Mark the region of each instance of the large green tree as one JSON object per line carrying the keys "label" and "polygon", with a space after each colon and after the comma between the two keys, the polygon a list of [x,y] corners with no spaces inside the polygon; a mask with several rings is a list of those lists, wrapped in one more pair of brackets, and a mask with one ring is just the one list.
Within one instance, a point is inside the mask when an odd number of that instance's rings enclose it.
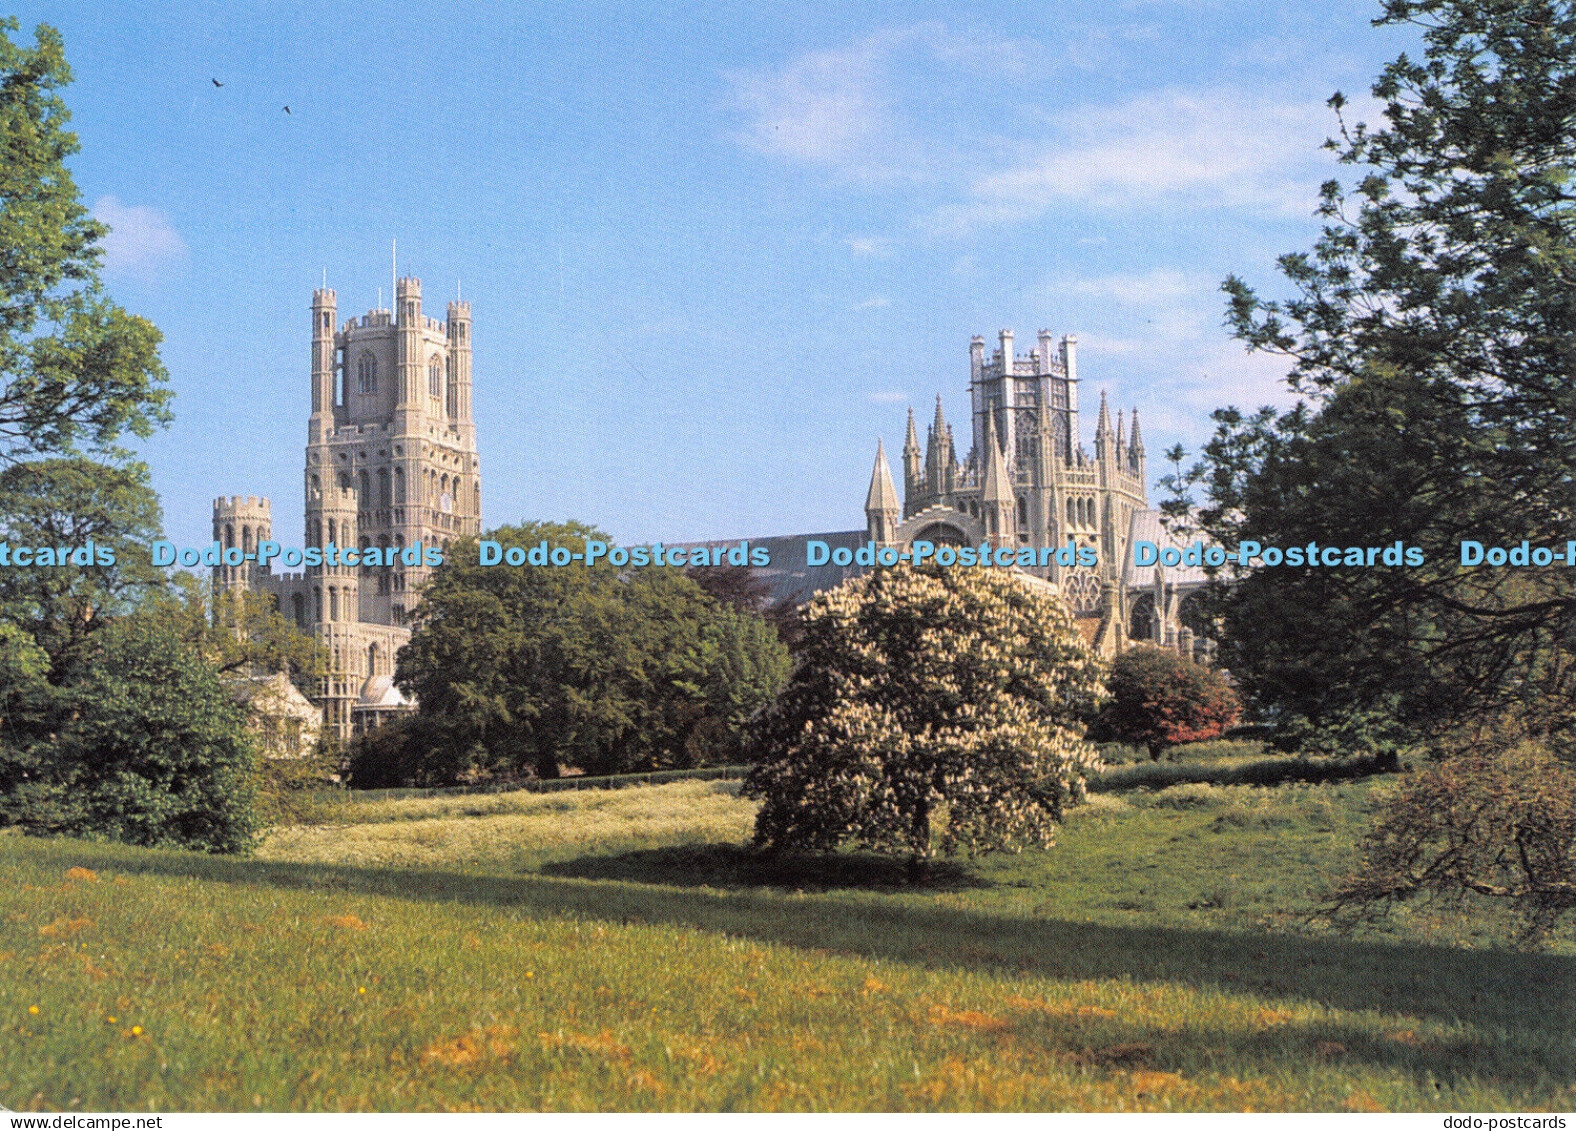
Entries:
{"label": "large green tree", "polygon": [[[729,756],[742,721],[768,699],[787,674],[787,651],[757,616],[722,605],[672,567],[615,568],[604,557],[593,564],[480,565],[475,542],[456,548],[425,589],[410,644],[398,654],[396,679],[419,703],[420,717],[410,729],[410,741],[423,746],[420,759],[400,758],[423,781],[449,780],[470,772],[556,776],[564,765],[594,774],[682,766]],[[530,523],[492,531],[487,539],[521,550],[546,545],[583,555],[587,540],[608,540],[589,526],[572,523]]]}
{"label": "large green tree", "polygon": [[144,436],[168,419],[166,375],[156,352],[161,335],[149,321],[126,313],[105,297],[97,280],[105,227],[93,220],[81,202],[66,162],[79,146],[68,128],[69,112],[58,93],[71,79],[58,32],[40,25],[32,47],[18,46],[8,36],[20,27],[15,17],[0,19],[0,458],[77,449],[109,450],[126,434]]}
{"label": "large green tree", "polygon": [[1424,38],[1424,58],[1399,57],[1372,86],[1384,120],[1342,127],[1331,147],[1360,174],[1352,186],[1330,181],[1322,191],[1323,233],[1311,251],[1281,257],[1291,296],[1266,300],[1239,278],[1227,280],[1230,324],[1248,347],[1288,357],[1291,383],[1308,401],[1288,414],[1223,412],[1198,474],[1208,497],[1197,519],[1218,540],[1278,547],[1407,547],[1422,551],[1423,563],[1254,567],[1216,598],[1225,662],[1257,704],[1298,733],[1332,731],[1380,745],[1473,710],[1498,710],[1564,679],[1561,655],[1576,624],[1576,591],[1563,570],[1465,567],[1459,559],[1463,539],[1491,547],[1548,546],[1561,552],[1576,533],[1570,502],[1576,470],[1576,226],[1576,14],[1567,0],[1387,0],[1378,23],[1416,25]]}
{"label": "large green tree", "polygon": [[911,874],[918,874],[938,847],[931,826],[940,828],[939,848],[984,851],[1050,843],[1065,804],[1075,797],[1099,759],[1083,738],[1083,722],[1102,701],[1101,665],[1082,640],[1060,600],[1031,579],[993,568],[903,567],[878,569],[815,598],[804,608],[799,664],[788,686],[758,724],[758,764],[746,781],[745,794],[763,800],[754,832],[757,845],[771,849],[830,850],[847,843],[908,858]]}
{"label": "large green tree", "polygon": [[137,615],[162,625],[183,643],[197,651],[220,675],[286,671],[297,685],[307,691],[324,669],[326,659],[323,644],[280,612],[275,598],[262,592],[216,593],[209,580],[181,571],[146,599],[137,609]]}
{"label": "large green tree", "polygon": [[173,844],[219,852],[239,852],[251,847],[255,831],[256,753],[246,733],[243,708],[203,658],[158,626],[129,618],[114,625],[94,641],[99,654],[81,681],[67,693],[73,708],[58,737],[60,756],[52,774],[59,805],[49,822],[38,821],[39,808],[31,809],[28,823],[41,830],[105,836],[135,844]]}
{"label": "large green tree", "polygon": [[0,568],[0,616],[26,630],[50,658],[52,678],[57,682],[70,679],[88,638],[109,620],[165,589],[164,573],[151,565],[148,545],[160,535],[160,507],[143,464],[110,465],[81,458],[55,458],[17,462],[0,473],[0,534],[9,562]]}

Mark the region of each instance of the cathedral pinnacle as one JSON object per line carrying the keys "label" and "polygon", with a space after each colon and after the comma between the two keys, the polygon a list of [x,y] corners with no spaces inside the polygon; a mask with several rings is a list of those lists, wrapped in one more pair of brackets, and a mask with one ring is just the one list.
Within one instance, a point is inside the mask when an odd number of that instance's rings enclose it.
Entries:
{"label": "cathedral pinnacle", "polygon": [[884,452],[884,443],[878,438],[878,448],[873,469],[865,507],[868,516],[895,515],[901,510],[891,473]]}
{"label": "cathedral pinnacle", "polygon": [[989,504],[996,503],[1011,506],[1014,496],[1008,484],[1002,453],[997,443],[993,414],[986,413],[986,449],[981,499],[982,503]]}
{"label": "cathedral pinnacle", "polygon": [[1104,439],[1110,437],[1111,429],[1106,392],[1102,389],[1100,406],[1095,435],[1097,446]]}

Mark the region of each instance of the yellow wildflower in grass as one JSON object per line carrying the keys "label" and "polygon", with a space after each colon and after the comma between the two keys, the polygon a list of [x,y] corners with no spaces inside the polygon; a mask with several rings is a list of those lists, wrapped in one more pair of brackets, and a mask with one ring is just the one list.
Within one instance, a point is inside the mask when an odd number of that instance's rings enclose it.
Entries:
{"label": "yellow wildflower in grass", "polygon": [[37,1015],[40,1011],[38,1005],[29,1006],[28,1012],[32,1015]]}

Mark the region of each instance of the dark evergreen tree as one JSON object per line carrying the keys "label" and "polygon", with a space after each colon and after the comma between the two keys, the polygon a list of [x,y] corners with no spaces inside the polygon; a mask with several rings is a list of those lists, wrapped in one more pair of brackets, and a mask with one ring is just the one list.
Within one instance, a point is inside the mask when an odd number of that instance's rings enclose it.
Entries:
{"label": "dark evergreen tree", "polygon": [[1323,190],[1324,233],[1312,250],[1279,260],[1294,295],[1267,301],[1236,277],[1227,281],[1231,325],[1248,346],[1288,357],[1291,383],[1309,400],[1290,414],[1222,412],[1195,478],[1208,495],[1195,521],[1228,545],[1414,548],[1424,562],[1270,567],[1258,562],[1215,601],[1224,661],[1257,706],[1279,721],[1289,740],[1320,734],[1379,747],[1473,711],[1498,711],[1529,695],[1566,694],[1561,654],[1576,625],[1576,592],[1568,570],[1462,566],[1462,540],[1493,547],[1547,546],[1562,553],[1576,531],[1570,502],[1576,474],[1576,201],[1576,12],[1562,0],[1388,0],[1379,23],[1412,23],[1424,31],[1424,59],[1402,56],[1385,68],[1372,89],[1385,114],[1381,124],[1343,126],[1332,148],[1362,174],[1350,189],[1332,180]]}

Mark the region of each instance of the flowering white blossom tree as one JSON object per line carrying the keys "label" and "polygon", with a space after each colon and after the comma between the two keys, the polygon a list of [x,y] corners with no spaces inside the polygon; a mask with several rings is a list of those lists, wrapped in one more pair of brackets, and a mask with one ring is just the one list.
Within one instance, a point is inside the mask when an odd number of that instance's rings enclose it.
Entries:
{"label": "flowering white blossom tree", "polygon": [[[911,875],[918,875],[934,852],[1011,850],[1052,843],[1064,804],[1082,793],[1085,774],[1100,767],[1096,752],[1082,739],[1083,723],[1103,700],[1101,663],[1082,641],[1063,605],[1048,586],[1005,569],[896,566],[878,570],[816,597],[804,609],[800,667],[758,726],[757,751],[761,761],[746,780],[745,795],[763,800],[755,828],[756,846],[773,849],[831,850],[845,843],[908,857]],[[933,821],[942,830],[938,847],[932,836]]]}

